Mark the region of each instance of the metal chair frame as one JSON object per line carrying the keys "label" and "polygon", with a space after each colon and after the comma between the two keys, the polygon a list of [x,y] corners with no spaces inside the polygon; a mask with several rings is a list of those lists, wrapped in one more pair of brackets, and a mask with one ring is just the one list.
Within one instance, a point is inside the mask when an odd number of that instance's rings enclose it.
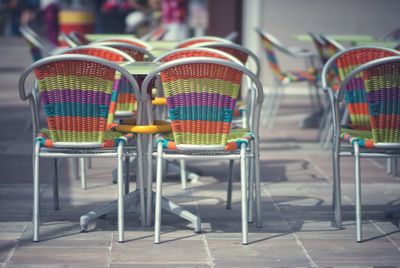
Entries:
{"label": "metal chair frame", "polygon": [[[171,55],[188,52],[196,53],[200,53],[200,54],[209,52],[210,53],[219,55],[228,59],[236,63],[241,65],[242,63],[237,59],[233,56],[222,51],[203,47],[188,47],[184,48],[178,49],[165,53],[154,60],[154,62],[164,62],[164,59]],[[186,164],[184,160],[179,160],[179,171],[181,178],[181,183],[182,189],[187,189],[187,178],[193,177],[197,179],[198,175],[191,172],[187,172],[186,168]],[[231,191],[231,187],[233,179],[233,162],[231,165],[231,171],[229,176],[228,187],[228,191],[227,206],[228,210],[231,207],[230,202]],[[162,88],[161,84],[158,87],[159,90],[158,95],[163,95]],[[250,217],[252,220],[252,215]],[[249,203],[252,204],[252,202]]]}
{"label": "metal chair frame", "polygon": [[[338,91],[334,92],[328,85],[327,76],[333,66],[338,58],[352,51],[359,49],[379,49],[383,51],[391,52],[395,55],[400,55],[400,52],[392,49],[388,49],[374,46],[359,46],[361,47],[356,47],[345,50],[338,53],[329,59],[324,66],[321,75],[323,89],[328,92],[332,114],[333,133],[332,142],[332,154],[333,176],[333,181],[332,202],[334,209],[334,218],[337,225],[342,225],[341,204],[341,200],[340,157],[347,157],[361,154],[363,156],[370,151],[370,149],[362,148],[360,150],[359,146],[352,147],[348,146],[342,146],[340,136],[340,132],[342,120],[342,113],[340,107],[340,103],[343,101],[344,89],[350,78],[342,82]],[[361,241],[361,236],[358,236],[357,241]]]}
{"label": "metal chair frame", "polygon": [[[118,162],[118,183],[117,185],[118,199],[100,208],[83,215],[80,219],[81,230],[86,232],[88,223],[92,220],[106,214],[116,210],[118,211],[118,242],[124,242],[124,203],[133,198],[138,197],[130,195],[125,196],[123,174],[124,158],[127,163],[130,156],[138,157],[139,187],[143,187],[143,177],[141,167],[142,160],[141,153],[141,144],[139,140],[137,150],[125,146],[124,142],[119,142],[116,148],[87,148],[83,147],[78,143],[72,143],[66,148],[42,148],[40,141],[34,142],[33,162],[33,189],[34,193],[33,198],[33,241],[39,241],[40,211],[40,189],[39,162],[40,158],[55,158],[54,164],[55,173],[53,185],[54,203],[56,209],[58,209],[58,189],[57,158],[80,158],[84,157],[99,158],[117,158]],[[30,104],[33,126],[33,134],[34,140],[39,130],[39,121],[37,107],[38,100],[33,88],[27,94],[25,86],[25,81],[29,74],[37,68],[45,64],[62,61],[86,61],[100,64],[114,69],[129,80],[138,96],[138,100],[142,100],[136,80],[122,67],[114,63],[101,58],[78,54],[51,56],[35,62],[25,69],[21,75],[19,81],[19,91],[21,100],[28,100]],[[141,218],[144,223],[144,197],[141,204]],[[137,118],[140,122],[141,118]]]}
{"label": "metal chair frame", "polygon": [[[400,141],[396,143],[375,143],[376,148],[370,149],[360,148],[359,142],[355,141],[350,151],[341,151],[339,156],[348,157],[354,157],[355,161],[355,177],[356,199],[355,211],[357,232],[356,239],[357,242],[362,242],[363,238],[362,233],[362,226],[361,181],[361,175],[360,158],[391,158],[400,156]],[[374,60],[357,67],[344,79],[336,95],[336,101],[340,103],[344,100],[344,90],[351,80],[358,74],[366,70],[383,64],[396,62],[400,63],[400,56],[394,56],[392,57],[387,57]],[[334,124],[337,128],[339,122],[335,116]],[[336,128],[335,131],[335,135],[340,135],[340,129]]]}
{"label": "metal chair frame", "polygon": [[[147,76],[142,85],[142,92],[145,92],[151,80],[161,72],[170,68],[182,65],[199,63],[212,64],[217,64],[229,67],[239,71],[248,76],[255,83],[257,95],[255,110],[254,122],[251,123],[250,129],[255,136],[253,141],[249,145],[249,149],[243,144],[240,149],[230,153],[226,153],[226,151],[213,151],[209,153],[196,150],[186,151],[183,153],[175,152],[171,153],[167,150],[163,150],[162,145],[158,144],[156,152],[152,154],[157,158],[156,189],[155,231],[155,243],[160,243],[161,212],[161,208],[169,208],[171,202],[162,198],[161,194],[162,188],[162,163],[163,159],[199,159],[228,160],[240,159],[241,173],[241,189],[242,197],[241,201],[242,207],[242,244],[248,244],[248,219],[246,183],[247,185],[246,170],[246,158],[251,158],[251,165],[250,169],[254,170],[255,177],[256,193],[257,227],[261,227],[261,196],[260,181],[258,137],[259,129],[259,122],[261,107],[263,100],[263,94],[262,85],[257,76],[243,66],[237,64],[226,60],[206,58],[204,57],[194,57],[171,61],[164,64],[159,67]],[[193,223],[195,227],[195,231],[201,231],[200,218],[191,214],[187,219]],[[148,119],[151,124],[152,121],[152,110],[151,103],[146,94],[142,98],[147,99],[146,104]],[[149,167],[152,160],[149,156]],[[151,178],[151,168],[149,178]]]}

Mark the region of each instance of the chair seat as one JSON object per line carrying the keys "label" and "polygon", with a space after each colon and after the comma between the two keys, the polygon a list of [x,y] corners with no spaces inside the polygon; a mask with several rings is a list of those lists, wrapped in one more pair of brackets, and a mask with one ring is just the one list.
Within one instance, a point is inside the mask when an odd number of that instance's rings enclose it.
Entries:
{"label": "chair seat", "polygon": [[[239,149],[242,143],[246,143],[247,145],[252,139],[253,141],[254,135],[251,133],[247,131],[249,130],[242,128],[235,128],[230,131],[228,138],[228,141],[225,147],[224,151],[233,151]],[[173,150],[177,150],[172,131],[168,133],[158,134],[155,139],[157,144],[158,143],[162,143],[164,148],[164,149]]]}
{"label": "chair seat", "polygon": [[295,70],[287,71],[282,74],[281,80],[287,79],[291,82],[310,81],[314,81],[318,80],[318,75],[317,71],[313,68],[308,69],[310,70]]}
{"label": "chair seat", "polygon": [[349,144],[353,144],[356,141],[360,142],[359,143],[360,147],[365,148],[375,148],[375,144],[372,138],[372,132],[369,130],[358,130],[345,127],[341,129],[341,136],[340,136],[342,140],[349,143]]}
{"label": "chair seat", "polygon": [[[125,135],[120,132],[111,130],[107,130],[104,134],[104,140],[99,148],[109,148],[116,147],[121,141],[127,144],[134,138],[134,134],[132,133],[125,134]],[[54,148],[53,140],[51,138],[50,134],[50,130],[46,128],[44,128],[39,132],[35,140],[36,141],[40,141],[42,146],[48,148]]]}

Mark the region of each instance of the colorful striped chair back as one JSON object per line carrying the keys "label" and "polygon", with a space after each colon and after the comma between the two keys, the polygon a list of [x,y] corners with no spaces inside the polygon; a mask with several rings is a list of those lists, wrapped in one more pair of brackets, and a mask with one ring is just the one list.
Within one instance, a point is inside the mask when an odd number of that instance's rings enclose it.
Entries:
{"label": "colorful striped chair back", "polygon": [[[350,128],[358,130],[371,130],[367,100],[365,92],[365,86],[360,73],[358,75],[349,82],[344,90],[344,96],[350,118]],[[373,60],[398,54],[396,51],[383,48],[364,47],[360,47],[344,51],[334,60],[338,69],[340,81],[343,81],[350,73],[352,71],[359,66]]]}
{"label": "colorful striped chair back", "polygon": [[[167,102],[175,142],[178,149],[195,149],[202,150],[223,149],[227,143],[231,127],[232,117],[241,83],[242,76],[242,72],[235,69],[218,63],[219,60],[201,57],[195,57],[191,60],[204,59],[209,59],[207,63],[200,62],[183,64],[183,63],[161,71],[160,75]],[[168,62],[171,64],[179,61],[179,60]]]}
{"label": "colorful striped chair back", "polygon": [[273,74],[277,79],[281,80],[284,76],[284,75],[279,65],[276,54],[274,50],[277,41],[276,38],[269,34],[259,29],[256,29],[261,39],[263,49],[264,49],[268,63],[271,69]]}
{"label": "colorful striped chair back", "polygon": [[143,41],[139,39],[131,37],[107,37],[109,38],[105,38],[94,41],[93,44],[101,43],[106,42],[116,42],[129,44],[134,46],[142,48],[148,50],[152,49],[152,47],[150,45]]}
{"label": "colorful striped chair back", "polygon": [[210,36],[205,36],[201,37],[195,37],[184,40],[176,45],[176,48],[184,48],[192,46],[192,45],[201,43],[205,42],[209,43],[209,42],[228,43],[232,43],[232,42],[226,39],[218,37]]}
{"label": "colorful striped chair back", "polygon": [[[118,102],[117,100],[116,116],[131,116],[136,109],[136,105],[135,96],[130,85],[123,77],[120,83]],[[152,61],[155,57],[151,53],[144,49],[127,43],[115,42],[108,41],[100,42],[95,44],[97,45],[107,47],[111,47],[127,54],[135,61],[143,61],[147,60]]]}
{"label": "colorful striped chair back", "polygon": [[241,64],[241,62],[233,56],[226,53],[222,51],[217,50],[208,48],[196,47],[191,47],[187,48],[177,49],[160,56],[153,61],[158,62],[167,62],[179,59],[187,58],[192,57],[208,57],[220,59],[227,60],[234,62],[238,64]]}
{"label": "colorful striped chair back", "polygon": [[326,44],[322,39],[320,35],[310,32],[309,35],[310,36],[315,47],[317,51],[317,52],[322,64],[325,64],[326,61],[323,53],[324,53],[323,49]]}
{"label": "colorful striped chair back", "polygon": [[204,42],[206,43],[201,43],[191,46],[191,48],[196,47],[205,47],[222,51],[228,54],[233,56],[237,59],[244,65],[246,65],[250,57],[252,59],[255,64],[255,68],[254,72],[258,77],[260,70],[260,63],[258,57],[251,51],[239,45],[231,43],[224,43],[208,42]]}
{"label": "colorful striped chair back", "polygon": [[[118,116],[123,112],[128,111],[131,113],[135,110],[136,99],[132,88],[127,80],[117,74],[116,79],[114,82],[114,92],[112,98],[113,102],[110,106],[111,111],[110,109],[109,113]],[[135,61],[131,56],[117,49],[112,48],[108,47],[104,47],[99,45],[90,45],[86,46],[82,46],[64,51],[63,54],[83,54],[98,57],[114,62],[118,63],[126,61]],[[110,127],[113,125],[114,116],[108,118],[107,126]]]}
{"label": "colorful striped chair back", "polygon": [[105,139],[104,134],[107,129],[107,122],[109,117],[114,117],[109,112],[113,102],[113,85],[115,78],[116,70],[107,66],[93,61],[85,60],[59,60],[42,64],[35,68],[35,73],[39,91],[46,116],[51,138],[55,146],[59,143],[67,143],[82,144],[87,143],[92,147],[100,147]]}
{"label": "colorful striped chair back", "polygon": [[129,55],[136,61],[151,61],[155,58],[150,52],[143,48],[126,43],[116,42],[105,42],[107,41],[103,42],[96,43],[96,45],[104,46],[108,47],[112,47],[119,50],[124,52]]}
{"label": "colorful striped chair back", "polygon": [[330,58],[339,52],[344,50],[345,49],[341,44],[327,36],[321,34],[320,37],[322,40],[323,41],[322,60],[324,65],[329,59]]}
{"label": "colorful striped chair back", "polygon": [[364,80],[368,103],[369,112],[372,131],[372,136],[375,144],[380,143],[400,143],[400,71],[400,56],[385,59],[380,63],[374,64],[362,72],[362,76]]}
{"label": "colorful striped chair back", "polygon": [[81,45],[87,45],[91,42],[85,37],[85,35],[79,32],[74,31],[73,30],[70,34],[71,39],[75,41],[76,44]]}

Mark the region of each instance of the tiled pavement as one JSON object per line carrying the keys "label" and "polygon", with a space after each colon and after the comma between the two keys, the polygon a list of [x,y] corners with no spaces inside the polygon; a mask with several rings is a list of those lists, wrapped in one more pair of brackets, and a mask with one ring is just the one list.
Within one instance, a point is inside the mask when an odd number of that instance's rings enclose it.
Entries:
{"label": "tiled pavement", "polygon": [[51,163],[44,159],[41,166],[42,182],[42,210],[41,243],[31,243],[32,229],[30,222],[32,202],[31,165],[31,142],[28,104],[19,101],[17,87],[18,74],[30,63],[29,54],[23,41],[14,39],[0,39],[0,123],[2,127],[0,134],[0,263],[5,267],[334,267],[391,267],[400,267],[400,233],[396,225],[398,220],[385,218],[385,211],[400,206],[400,180],[386,174],[383,161],[362,160],[364,235],[367,241],[359,244],[355,243],[353,166],[351,158],[342,161],[344,225],[336,228],[332,223],[333,214],[331,208],[331,163],[329,151],[320,149],[316,142],[316,129],[298,129],[298,122],[307,112],[307,99],[303,96],[287,96],[279,115],[279,121],[271,133],[262,132],[261,145],[261,165],[263,204],[263,228],[259,229],[250,224],[250,245],[241,246],[239,182],[235,183],[233,210],[225,210],[227,163],[191,162],[188,166],[202,174],[200,182],[189,184],[189,190],[181,190],[177,175],[169,175],[164,185],[165,195],[201,216],[205,233],[195,234],[185,222],[174,216],[165,214],[163,218],[162,241],[161,245],[153,245],[153,228],[141,228],[136,214],[127,215],[126,243],[120,244],[116,241],[116,218],[114,214],[93,222],[88,233],[79,233],[79,216],[89,210],[115,198],[116,187],[111,183],[110,172],[116,161],[94,160],[92,169],[88,170],[88,191],[81,190],[79,181],[74,178],[70,163],[66,160],[60,163],[61,176],[60,189],[61,211],[53,211],[49,168]]}

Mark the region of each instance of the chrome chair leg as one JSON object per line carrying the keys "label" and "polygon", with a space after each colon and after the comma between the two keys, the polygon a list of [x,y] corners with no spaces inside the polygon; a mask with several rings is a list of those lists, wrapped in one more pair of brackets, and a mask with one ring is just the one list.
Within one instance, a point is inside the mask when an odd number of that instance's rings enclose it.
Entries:
{"label": "chrome chair leg", "polygon": [[156,176],[156,188],[155,209],[155,221],[154,226],[155,234],[154,243],[158,244],[159,242],[160,244],[160,239],[161,217],[161,207],[162,185],[162,154],[163,150],[162,145],[160,142],[157,146],[157,157],[156,161],[157,161],[156,167],[157,165]]}
{"label": "chrome chair leg", "polygon": [[355,180],[356,200],[356,204],[355,208],[356,212],[356,220],[357,238],[357,242],[362,242],[362,220],[361,199],[361,179],[360,160],[359,143],[356,141],[353,146],[354,146],[355,168]]}
{"label": "chrome chair leg", "polygon": [[246,144],[242,144],[241,147],[241,153],[240,151],[241,156],[240,161],[241,171],[241,190],[242,222],[242,244],[244,245],[248,244],[248,222],[247,215],[248,217],[247,204],[247,180],[246,175],[247,171],[246,170]]}
{"label": "chrome chair leg", "polygon": [[58,159],[56,158],[54,158],[54,167],[53,184],[53,209],[55,210],[59,210],[59,199],[58,182]]}
{"label": "chrome chair leg", "polygon": [[86,176],[86,165],[85,158],[79,158],[79,170],[81,182],[81,187],[84,191],[85,190],[87,189]]}
{"label": "chrome chair leg", "polygon": [[185,160],[181,159],[179,162],[180,166],[180,170],[181,184],[181,188],[183,189],[187,189],[187,182],[186,169]]}
{"label": "chrome chair leg", "polygon": [[123,167],[123,144],[119,143],[117,150],[117,158],[118,166],[117,170],[118,176],[118,184],[117,186],[118,198],[118,242],[124,242],[124,193],[124,188]]}
{"label": "chrome chair leg", "polygon": [[39,236],[40,214],[40,192],[39,171],[39,161],[40,143],[38,140],[35,144],[33,158],[33,213],[32,217],[33,229],[33,239],[34,243],[39,241]]}
{"label": "chrome chair leg", "polygon": [[229,168],[228,183],[227,194],[226,209],[231,209],[232,197],[233,178],[234,174],[234,160],[229,160]]}

